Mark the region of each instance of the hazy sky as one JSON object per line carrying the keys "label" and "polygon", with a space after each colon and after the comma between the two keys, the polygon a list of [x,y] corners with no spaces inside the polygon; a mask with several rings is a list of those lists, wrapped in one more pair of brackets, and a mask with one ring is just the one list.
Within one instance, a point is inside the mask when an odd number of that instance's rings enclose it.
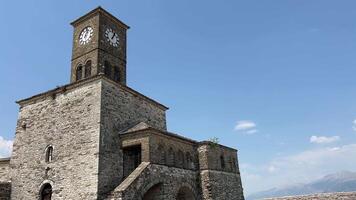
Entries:
{"label": "hazy sky", "polygon": [[1,71],[0,88],[0,156],[7,156],[14,136],[18,107],[14,102],[69,82],[72,36],[71,21],[100,5],[130,26],[128,33],[128,86],[170,107],[167,116],[169,130],[197,140],[205,140],[217,136],[221,143],[238,149],[244,188],[247,193],[290,183],[309,181],[329,173],[345,170],[356,170],[356,130],[356,126],[353,122],[356,118],[356,1],[301,0],[247,1],[212,1],[206,0],[150,1],[117,0],[109,1],[1,1],[0,16],[0,67]]}

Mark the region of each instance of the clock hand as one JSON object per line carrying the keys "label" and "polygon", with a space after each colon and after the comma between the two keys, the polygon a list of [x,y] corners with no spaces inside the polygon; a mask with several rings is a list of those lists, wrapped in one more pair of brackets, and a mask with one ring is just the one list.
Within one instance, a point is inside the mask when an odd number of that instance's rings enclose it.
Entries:
{"label": "clock hand", "polygon": [[114,38],[116,33],[115,32],[111,38],[112,40]]}

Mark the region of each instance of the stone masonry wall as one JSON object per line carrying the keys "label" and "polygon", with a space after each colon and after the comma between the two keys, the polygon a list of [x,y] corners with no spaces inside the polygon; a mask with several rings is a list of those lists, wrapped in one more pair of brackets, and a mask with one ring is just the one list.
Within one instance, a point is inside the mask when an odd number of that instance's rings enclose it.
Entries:
{"label": "stone masonry wall", "polygon": [[185,140],[170,136],[169,134],[151,134],[150,139],[150,158],[151,156],[150,162],[159,164],[164,165],[173,166],[179,168],[194,170],[198,170],[198,155],[196,149],[196,144],[190,141]]}
{"label": "stone masonry wall", "polygon": [[228,172],[239,173],[238,162],[237,154],[237,150],[226,147],[221,145],[210,143],[206,143],[202,142],[204,143],[200,143],[198,150],[199,154],[199,159],[200,169],[203,170],[209,169],[212,170],[224,171]]}
{"label": "stone masonry wall", "polygon": [[[194,171],[188,170],[165,166],[153,164],[149,164],[147,168],[142,171],[136,170],[130,175],[133,179],[130,185],[121,185],[106,200],[122,199],[123,200],[141,200],[150,190],[156,186],[159,186],[153,195],[155,200],[179,200],[178,196],[179,190],[186,187],[195,199],[201,199],[199,190],[198,185],[198,174]],[[140,168],[143,163],[137,168]],[[125,190],[122,191],[123,187]],[[194,199],[189,198],[188,198],[190,200]]]}
{"label": "stone masonry wall", "polygon": [[266,200],[355,200],[356,198],[356,192],[340,192],[338,193],[325,193],[309,195],[299,196],[280,197],[278,198],[266,198]]}
{"label": "stone masonry wall", "polygon": [[244,200],[242,185],[241,184],[241,179],[240,174],[226,172],[211,170],[202,170],[200,173],[202,185],[202,195],[204,200]]}
{"label": "stone masonry wall", "polygon": [[203,199],[208,200],[242,200],[244,199],[240,173],[239,172],[237,157],[237,151],[233,149],[220,145],[208,142],[202,142],[198,148],[199,156],[200,171],[202,192]]}
{"label": "stone masonry wall", "polygon": [[0,159],[0,182],[10,182],[10,159]]}
{"label": "stone masonry wall", "polygon": [[[50,183],[53,188],[53,199],[59,200],[78,199],[97,199],[99,135],[100,125],[100,100],[101,82],[97,79],[92,79],[62,88],[37,96],[19,102],[21,106],[17,124],[12,156],[11,160],[12,188],[12,200],[19,200],[38,199],[38,194],[43,183]],[[45,151],[49,144],[53,146],[53,159],[51,163],[46,163],[45,158]]]}
{"label": "stone masonry wall", "polygon": [[119,134],[124,131],[142,122],[161,130],[166,130],[166,126],[165,109],[141,96],[134,93],[124,86],[118,84],[106,78],[102,78],[102,92],[101,96],[102,100],[101,112],[100,151],[99,174],[99,193],[104,195],[112,190],[120,184],[123,179],[123,160],[122,151],[120,148]]}

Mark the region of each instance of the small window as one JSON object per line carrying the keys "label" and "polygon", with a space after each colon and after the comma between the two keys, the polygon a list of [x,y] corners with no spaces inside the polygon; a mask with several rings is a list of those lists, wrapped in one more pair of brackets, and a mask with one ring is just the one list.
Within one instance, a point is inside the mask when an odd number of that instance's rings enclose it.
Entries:
{"label": "small window", "polygon": [[105,61],[104,66],[104,73],[107,77],[111,77],[111,66],[109,62],[107,61]]}
{"label": "small window", "polygon": [[86,62],[85,67],[85,78],[87,78],[91,76],[91,67],[92,63],[90,60]]}
{"label": "small window", "polygon": [[51,200],[52,198],[52,187],[51,185],[47,183],[47,184],[44,185],[41,191],[40,195],[40,197],[41,195],[40,200]]}
{"label": "small window", "polygon": [[225,160],[223,155],[221,155],[220,158],[221,168],[224,169],[225,169]]}
{"label": "small window", "polygon": [[175,161],[174,162],[175,159],[174,152],[172,147],[170,147],[168,151],[167,165],[172,166],[174,165]]}
{"label": "small window", "polygon": [[83,69],[82,65],[79,65],[76,70],[76,79],[77,81],[82,79],[82,69],[83,71],[82,67]]}
{"label": "small window", "polygon": [[48,163],[52,162],[53,158],[53,147],[52,146],[48,146],[46,149],[45,161]]}

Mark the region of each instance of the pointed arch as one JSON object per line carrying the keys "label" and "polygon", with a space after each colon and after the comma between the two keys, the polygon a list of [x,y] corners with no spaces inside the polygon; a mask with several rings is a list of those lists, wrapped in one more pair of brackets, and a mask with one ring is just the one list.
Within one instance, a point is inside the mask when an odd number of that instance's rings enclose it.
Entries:
{"label": "pointed arch", "polygon": [[52,185],[49,183],[44,183],[46,184],[42,185],[40,192],[40,200],[51,200],[52,198]]}
{"label": "pointed arch", "polygon": [[84,77],[87,78],[91,76],[92,70],[92,61],[90,60],[88,60],[85,65],[85,71],[84,75],[85,73]]}
{"label": "pointed arch", "polygon": [[77,66],[76,71],[76,80],[78,81],[82,79],[83,68],[81,64]]}
{"label": "pointed arch", "polygon": [[151,200],[162,199],[161,196],[163,192],[163,183],[159,183],[154,185],[146,192],[145,191],[144,197],[143,195],[142,200]]}
{"label": "pointed arch", "polygon": [[225,159],[223,154],[221,154],[220,159],[220,161],[221,169],[225,169]]}
{"label": "pointed arch", "polygon": [[186,186],[182,186],[178,191],[177,195],[176,196],[176,200],[196,200],[196,196],[191,188],[191,187]]}

